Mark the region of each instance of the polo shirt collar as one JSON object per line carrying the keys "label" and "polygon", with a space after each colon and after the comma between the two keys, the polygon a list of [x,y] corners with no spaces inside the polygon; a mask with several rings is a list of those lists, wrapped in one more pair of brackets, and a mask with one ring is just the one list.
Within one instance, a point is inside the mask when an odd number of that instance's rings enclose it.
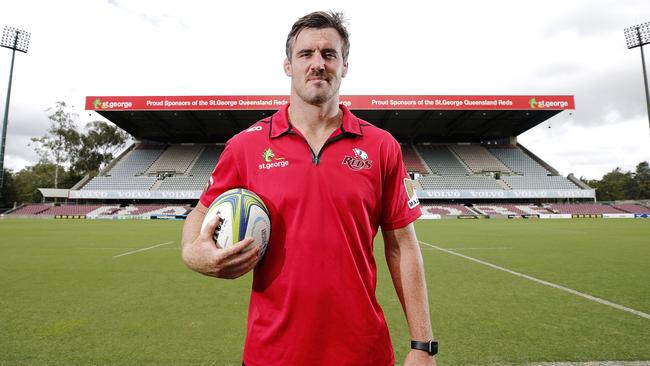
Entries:
{"label": "polo shirt collar", "polygon": [[[289,121],[288,116],[288,112],[289,104],[283,106],[273,115],[271,119],[270,138],[276,138],[291,131],[293,127]],[[338,104],[343,113],[343,122],[341,128],[340,127],[341,132],[357,135],[363,135],[360,126],[361,120],[352,114],[346,106],[342,104]]]}

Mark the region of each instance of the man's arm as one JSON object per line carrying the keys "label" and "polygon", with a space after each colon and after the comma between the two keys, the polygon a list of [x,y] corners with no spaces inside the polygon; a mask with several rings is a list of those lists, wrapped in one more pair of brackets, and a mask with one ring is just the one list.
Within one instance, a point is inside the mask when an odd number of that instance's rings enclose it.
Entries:
{"label": "man's arm", "polygon": [[[382,232],[384,238],[386,259],[395,289],[407,319],[411,340],[424,341],[434,340],[431,327],[426,284],[425,280],[423,262],[413,223],[404,227],[399,229]],[[422,351],[412,349],[407,356],[403,366],[420,365],[435,366],[435,358]]]}
{"label": "man's arm", "polygon": [[196,207],[188,216],[183,227],[182,238],[182,259],[186,266],[195,271],[208,276],[231,279],[238,278],[253,269],[259,260],[259,246],[244,253],[240,252],[254,241],[249,237],[225,249],[220,249],[216,246],[212,236],[218,224],[217,219],[208,224],[202,232],[200,230],[207,208],[199,202]]}

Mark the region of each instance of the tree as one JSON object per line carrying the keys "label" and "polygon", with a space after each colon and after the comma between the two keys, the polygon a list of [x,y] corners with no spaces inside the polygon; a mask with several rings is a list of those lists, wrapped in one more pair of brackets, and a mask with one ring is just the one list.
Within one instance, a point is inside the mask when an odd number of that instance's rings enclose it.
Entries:
{"label": "tree", "polygon": [[78,131],[75,121],[76,115],[68,111],[68,106],[65,102],[59,101],[53,109],[51,108],[46,111],[53,111],[48,117],[50,120],[50,125],[45,136],[31,138],[32,143],[31,145],[40,158],[40,163],[53,163],[55,168],[54,171],[54,188],[58,188],[58,175],[61,164],[69,163],[74,151],[81,143],[81,136]]}
{"label": "tree", "polygon": [[628,171],[624,171],[619,167],[604,175],[601,180],[589,180],[581,179],[588,185],[596,189],[597,199],[601,201],[650,199],[650,168],[648,162],[643,161],[637,165],[635,172]]}
{"label": "tree", "polygon": [[639,199],[650,199],[650,167],[648,162],[646,161],[639,163],[636,167],[635,175],[634,179],[638,185],[639,189]]}
{"label": "tree", "polygon": [[0,213],[6,208],[13,208],[14,202],[18,202],[18,199],[14,175],[11,170],[4,169],[4,183],[0,190]]}
{"label": "tree", "polygon": [[60,100],[53,109],[48,109],[53,111],[48,117],[50,121],[50,126],[45,135],[31,139],[33,148],[40,158],[40,163],[50,163],[54,165],[54,188],[58,188],[60,184],[59,173],[61,167],[68,167],[66,178],[77,181],[87,174],[94,175],[113,159],[113,154],[123,147],[128,139],[128,135],[117,127],[102,121],[94,121],[87,124],[85,133],[78,130],[76,121],[77,115],[69,112],[67,104]]}
{"label": "tree", "polygon": [[[57,167],[51,163],[38,163],[34,165],[26,167],[14,175],[14,180],[16,188],[16,201],[20,203],[33,202],[40,202],[43,198],[37,188],[54,188],[54,183],[52,177]],[[59,179],[60,187],[68,188],[75,184],[76,181],[72,180],[65,169],[61,168]]]}
{"label": "tree", "polygon": [[128,139],[128,135],[117,127],[102,121],[94,121],[86,124],[87,132],[80,136],[81,142],[72,152],[73,162],[71,169],[74,173],[82,176],[86,174],[95,175],[113,159],[115,153],[124,146]]}

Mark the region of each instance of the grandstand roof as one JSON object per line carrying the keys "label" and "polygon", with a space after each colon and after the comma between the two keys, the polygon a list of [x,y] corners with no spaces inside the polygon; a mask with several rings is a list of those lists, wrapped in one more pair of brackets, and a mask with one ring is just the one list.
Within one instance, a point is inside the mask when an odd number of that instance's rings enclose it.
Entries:
{"label": "grandstand roof", "polygon": [[[425,142],[475,142],[500,139],[519,135],[564,110],[575,109],[573,96],[524,95],[514,96],[372,96],[356,95],[352,96],[341,96],[340,100],[361,118],[389,131],[400,141]],[[165,142],[224,142],[256,121],[273,114],[278,108],[289,103],[289,96],[87,96],[86,101],[86,110],[94,110],[138,139]]]}

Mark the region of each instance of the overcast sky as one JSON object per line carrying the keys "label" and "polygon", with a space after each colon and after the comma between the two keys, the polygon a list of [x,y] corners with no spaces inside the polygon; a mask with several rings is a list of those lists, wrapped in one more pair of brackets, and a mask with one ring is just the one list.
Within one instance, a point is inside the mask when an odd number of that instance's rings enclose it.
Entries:
{"label": "overcast sky", "polygon": [[[638,162],[650,160],[650,129],[646,112],[640,51],[626,49],[623,28],[650,21],[650,0],[444,1],[227,1],[136,1],[118,0],[40,1],[22,0],[3,3],[0,14],[0,27],[13,26],[32,32],[28,54],[17,53],[11,99],[5,165],[16,171],[39,160],[28,145],[30,137],[43,135],[49,123],[46,110],[62,99],[75,107],[81,124],[102,118],[93,112],[83,111],[85,95],[244,95],[289,94],[289,79],[283,74],[284,41],[293,21],[310,11],[332,9],[344,12],[349,20],[351,43],[348,75],[342,83],[341,94],[487,95],[575,95],[576,111],[566,111],[521,135],[518,141],[564,174],[573,173],[578,177],[597,178],[618,166],[632,171]],[[3,112],[12,51],[2,48],[0,52],[0,97]]]}

